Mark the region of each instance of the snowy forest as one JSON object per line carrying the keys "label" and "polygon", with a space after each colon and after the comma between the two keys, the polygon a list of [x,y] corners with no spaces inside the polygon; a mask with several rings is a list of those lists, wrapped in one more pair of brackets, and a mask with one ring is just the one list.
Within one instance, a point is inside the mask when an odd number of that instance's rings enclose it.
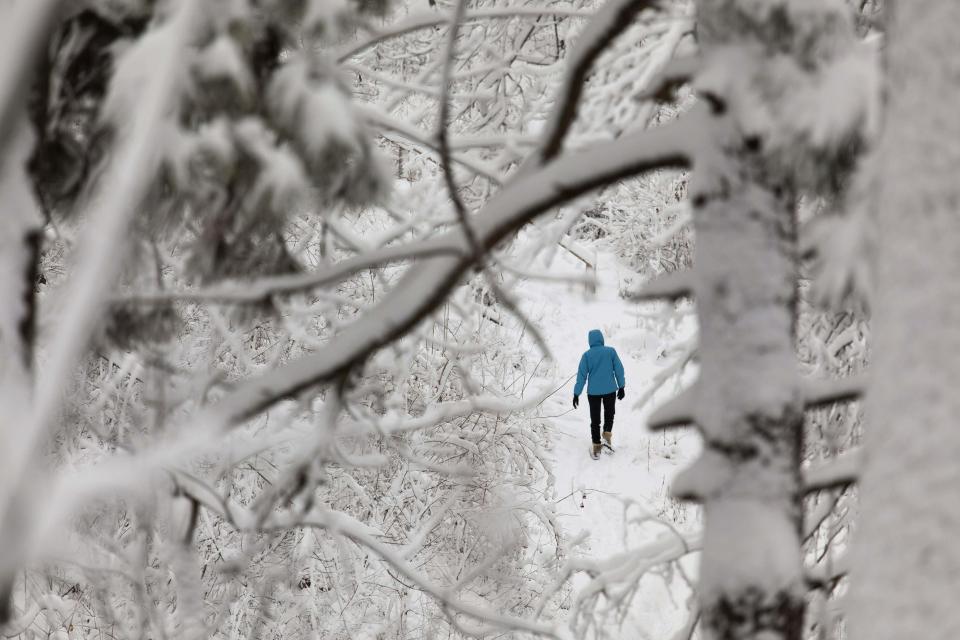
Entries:
{"label": "snowy forest", "polygon": [[[946,640],[960,634],[960,213],[960,2],[944,0],[0,0],[0,637],[22,639],[362,639]],[[613,387],[599,391],[598,354],[614,358]]]}

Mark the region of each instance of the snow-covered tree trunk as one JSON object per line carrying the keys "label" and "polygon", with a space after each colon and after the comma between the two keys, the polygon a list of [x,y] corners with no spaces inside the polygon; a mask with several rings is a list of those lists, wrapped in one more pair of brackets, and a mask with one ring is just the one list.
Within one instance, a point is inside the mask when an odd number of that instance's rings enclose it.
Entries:
{"label": "snow-covered tree trunk", "polygon": [[874,356],[866,402],[865,465],[861,475],[861,518],[852,549],[850,626],[854,639],[913,638],[942,639],[960,637],[960,609],[956,604],[960,572],[960,462],[960,396],[957,389],[960,372],[960,119],[960,60],[957,33],[960,28],[960,5],[952,0],[919,0],[886,4],[889,20],[886,60],[888,69],[886,122],[877,160],[878,271],[874,321]]}
{"label": "snow-covered tree trunk", "polygon": [[699,588],[705,625],[712,638],[799,638],[802,626],[803,596],[800,545],[801,506],[799,488],[799,463],[802,410],[794,354],[794,321],[796,310],[796,231],[792,198],[749,178],[752,160],[729,147],[724,172],[731,180],[723,190],[714,190],[720,181],[708,169],[690,184],[697,203],[694,210],[696,276],[693,287],[700,325],[700,378],[695,388],[694,415],[706,443],[702,457],[676,481],[675,492],[704,502],[705,531]]}
{"label": "snow-covered tree trunk", "polygon": [[802,560],[802,491],[800,470],[804,402],[795,354],[798,267],[796,201],[798,190],[817,174],[805,174],[822,119],[810,118],[807,130],[795,121],[792,100],[801,91],[807,100],[822,97],[818,76],[846,47],[852,30],[841,5],[831,2],[807,3],[788,0],[702,0],[697,3],[698,38],[702,61],[692,80],[709,114],[711,134],[695,157],[690,187],[695,238],[694,271],[689,277],[672,276],[649,287],[649,297],[693,293],[700,325],[700,377],[693,387],[651,417],[652,428],[694,421],[704,438],[704,453],[673,485],[674,494],[703,503],[705,524],[699,593],[704,630],[708,638],[787,640],[802,638],[805,589]]}
{"label": "snow-covered tree trunk", "polygon": [[697,421],[705,437],[706,449],[701,459],[678,483],[675,490],[703,499],[706,523],[700,587],[706,624],[717,638],[798,638],[803,612],[800,555],[800,503],[798,477],[802,409],[794,375],[793,324],[795,309],[795,265],[793,212],[791,206],[761,186],[747,183],[734,198],[718,197],[695,209],[697,283],[693,286],[699,312],[701,339]]}
{"label": "snow-covered tree trunk", "polygon": [[675,493],[704,502],[705,531],[699,588],[705,625],[712,638],[799,638],[802,626],[803,596],[800,545],[801,508],[799,486],[799,463],[802,410],[794,354],[794,321],[796,310],[796,231],[792,198],[751,178],[754,161],[734,145],[725,147],[726,164],[715,172],[708,169],[694,177],[695,278],[693,286],[700,326],[700,378],[693,391],[694,417],[705,439],[705,450],[700,459],[676,481]]}

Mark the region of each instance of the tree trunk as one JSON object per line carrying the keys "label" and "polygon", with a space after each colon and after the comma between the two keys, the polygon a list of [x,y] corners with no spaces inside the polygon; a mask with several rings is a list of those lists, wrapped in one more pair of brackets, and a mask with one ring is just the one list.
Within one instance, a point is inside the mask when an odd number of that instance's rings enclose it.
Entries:
{"label": "tree trunk", "polygon": [[705,523],[699,592],[705,637],[720,640],[799,640],[803,634],[805,587],[802,562],[802,491],[800,477],[803,425],[803,403],[795,352],[798,268],[796,195],[815,148],[794,148],[782,141],[797,130],[786,107],[796,86],[782,79],[785,68],[809,90],[811,77],[852,43],[852,22],[841,4],[826,2],[811,4],[786,0],[700,0],[697,4],[697,33],[703,65],[693,82],[710,114],[712,135],[694,161],[694,176],[690,183],[695,241],[692,287],[700,325],[700,377],[685,401],[704,439],[704,454],[673,484],[675,494],[703,502]]}
{"label": "tree trunk", "polygon": [[[704,502],[705,527],[699,591],[705,629],[708,638],[744,640],[755,638],[793,640],[801,638],[804,604],[800,545],[801,515],[799,467],[803,412],[794,348],[794,322],[796,314],[796,230],[793,198],[749,179],[727,183],[718,191],[712,189],[718,175],[698,175],[691,185],[694,200],[695,264],[694,294],[700,326],[700,376],[693,395],[695,420],[704,438],[705,449],[701,457],[675,481],[674,493]],[[749,174],[752,159],[737,152],[736,145],[726,148],[726,177]]]}
{"label": "tree trunk", "polygon": [[889,20],[887,52],[888,77],[886,125],[878,156],[878,264],[871,385],[866,398],[865,465],[861,477],[861,517],[852,548],[850,629],[853,639],[873,640],[915,638],[930,640],[960,638],[960,607],[956,606],[960,577],[960,393],[956,387],[960,378],[960,110],[960,4],[953,0],[915,0],[909,3],[887,1]]}

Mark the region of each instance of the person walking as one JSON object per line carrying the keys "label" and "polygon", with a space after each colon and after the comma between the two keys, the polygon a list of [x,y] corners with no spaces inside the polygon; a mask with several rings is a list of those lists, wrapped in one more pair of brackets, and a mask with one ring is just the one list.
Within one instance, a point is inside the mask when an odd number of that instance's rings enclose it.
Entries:
{"label": "person walking", "polygon": [[[580,395],[586,383],[591,420],[592,457],[596,460],[604,445],[612,451],[612,432],[616,399],[623,400],[625,396],[625,381],[623,365],[614,347],[605,346],[602,331],[595,329],[588,332],[589,348],[580,359],[574,391],[573,404],[574,408],[578,408]],[[601,405],[603,410],[603,422],[602,443],[600,429]]]}

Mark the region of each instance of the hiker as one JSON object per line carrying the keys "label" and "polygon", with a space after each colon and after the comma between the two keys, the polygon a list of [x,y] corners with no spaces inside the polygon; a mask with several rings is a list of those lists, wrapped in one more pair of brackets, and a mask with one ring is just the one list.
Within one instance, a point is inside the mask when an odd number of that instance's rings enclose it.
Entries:
{"label": "hiker", "polygon": [[[604,345],[604,339],[601,330],[595,329],[588,332],[588,342],[590,347],[582,356],[579,364],[572,405],[577,408],[579,404],[579,396],[586,382],[591,421],[592,456],[595,460],[604,445],[612,451],[612,432],[616,399],[623,400],[625,393],[625,385],[624,368],[615,349]],[[601,405],[602,403],[604,418],[602,435],[605,442],[601,442],[600,426]]]}

